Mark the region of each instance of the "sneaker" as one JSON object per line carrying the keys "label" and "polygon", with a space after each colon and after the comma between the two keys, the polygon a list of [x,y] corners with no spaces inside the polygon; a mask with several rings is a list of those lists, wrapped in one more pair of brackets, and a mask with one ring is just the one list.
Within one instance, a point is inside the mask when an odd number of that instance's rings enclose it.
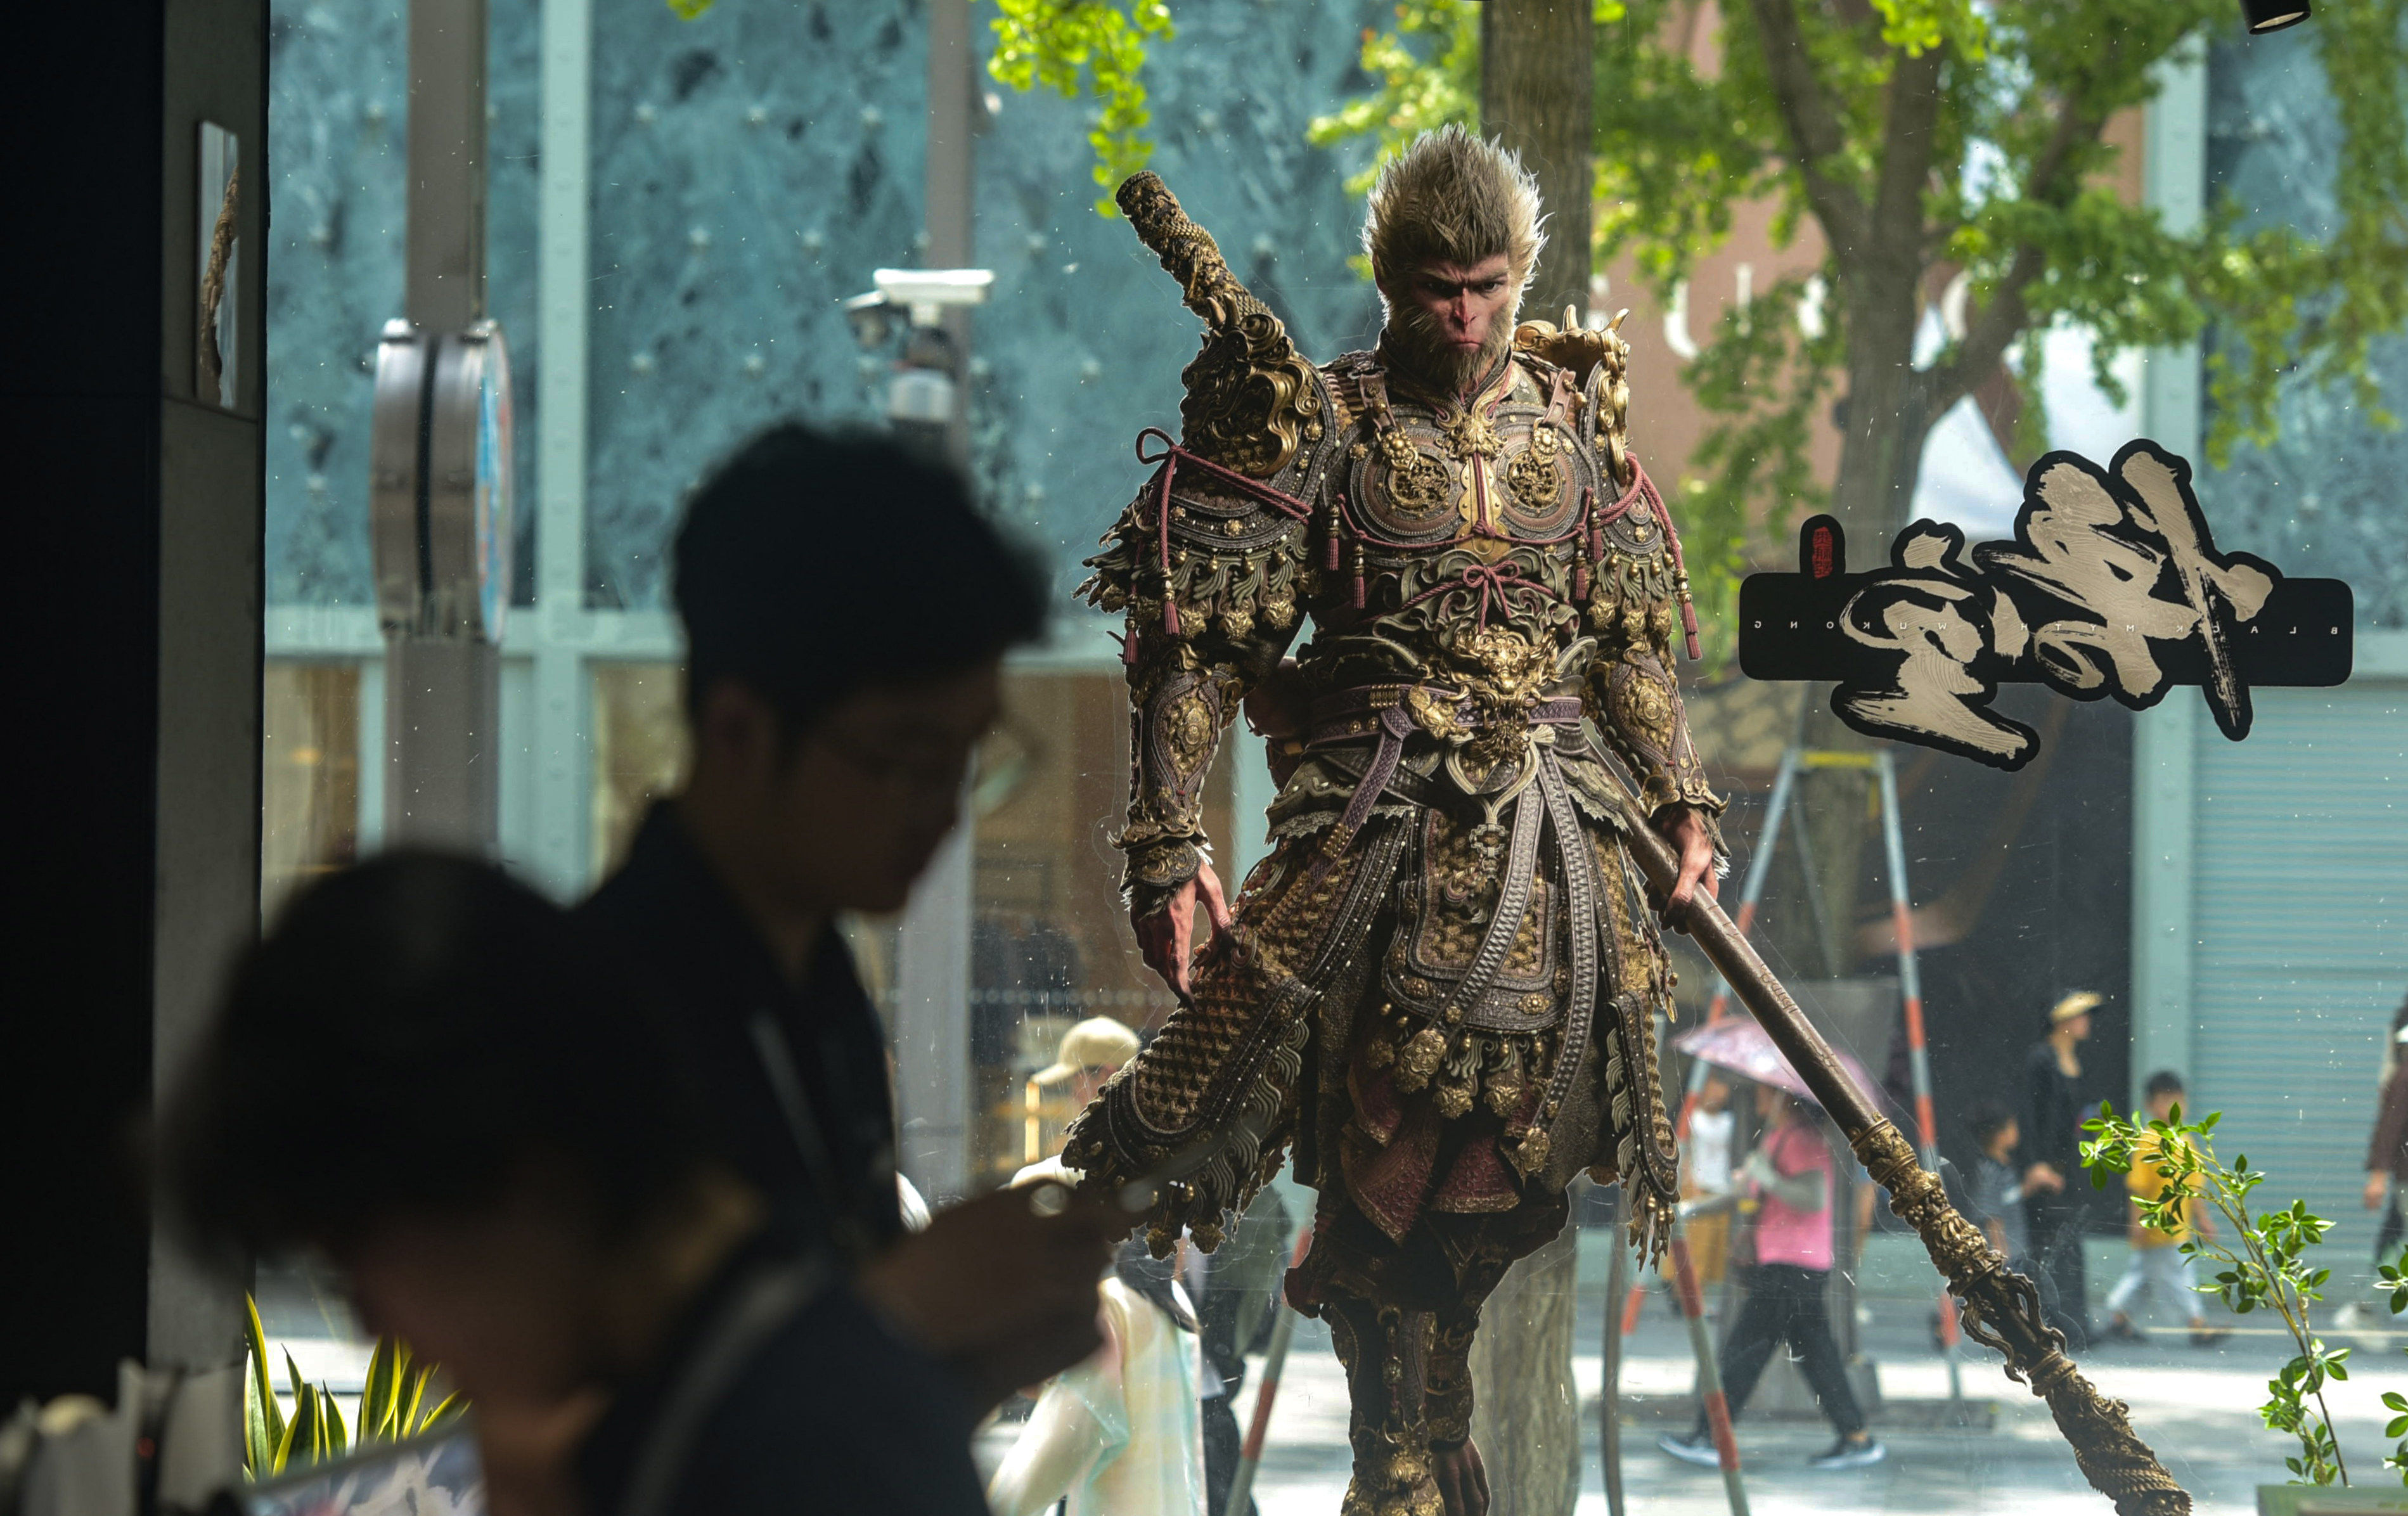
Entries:
{"label": "sneaker", "polygon": [[2230,1336],[2230,1329],[2211,1327],[2202,1323],[2192,1327],[2189,1336],[2191,1346],[2202,1348],[2212,1347],[2226,1341]]}
{"label": "sneaker", "polygon": [[2128,1319],[2119,1316],[2111,1321],[2104,1334],[2106,1340],[2143,1345],[2148,1340],[2147,1337],[2134,1326]]}
{"label": "sneaker", "polygon": [[1698,1467],[1720,1468],[1720,1456],[1717,1448],[1710,1436],[1693,1435],[1687,1437],[1679,1437],[1668,1434],[1657,1438],[1659,1448],[1677,1460]]}
{"label": "sneaker", "polygon": [[1859,1440],[1839,1439],[1831,1449],[1808,1460],[1808,1467],[1818,1470],[1834,1470],[1868,1466],[1883,1462],[1886,1456],[1886,1449],[1882,1443],[1869,1437]]}

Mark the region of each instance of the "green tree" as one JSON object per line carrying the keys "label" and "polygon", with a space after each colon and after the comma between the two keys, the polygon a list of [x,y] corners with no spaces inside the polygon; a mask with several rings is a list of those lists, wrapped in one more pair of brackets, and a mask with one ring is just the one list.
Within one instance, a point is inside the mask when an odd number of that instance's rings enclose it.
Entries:
{"label": "green tree", "polygon": [[[1815,227],[1825,254],[1815,272],[1784,279],[1724,319],[1682,376],[1711,422],[1690,459],[1655,459],[1681,522],[1712,659],[1728,656],[1755,522],[1777,544],[1800,508],[1828,508],[1845,525],[1856,565],[1878,562],[1909,511],[1929,428],[2020,350],[2029,372],[2045,332],[2061,322],[2095,333],[2095,379],[2120,398],[2112,366],[2118,353],[2208,336],[2209,461],[2221,462],[2239,438],[2271,439],[2280,383],[2344,381],[2365,410],[2382,414],[2366,362],[2371,340],[2408,319],[2408,137],[2400,71],[2402,0],[2320,0],[2309,29],[2340,121],[2335,232],[2322,242],[2287,226],[2249,224],[2243,207],[2219,202],[2189,226],[2117,197],[2110,118],[2153,98],[2168,65],[2240,27],[2234,0],[1726,0],[1710,13],[1696,0],[1595,0],[1595,236],[1600,260],[1627,254],[1664,305],[1698,260],[1728,237],[1739,207],[1770,203],[1777,244]],[[1318,142],[1373,136],[1385,148],[1446,121],[1472,121],[1479,94],[1481,32],[1478,0],[1402,0],[1393,29],[1366,37],[1361,62],[1381,87],[1314,124]],[[1809,775],[1806,813],[1826,906],[1820,958],[1844,974],[1868,826],[1860,770]],[[1930,299],[1957,273],[1968,280],[1962,332],[1919,366],[1915,340]],[[1843,436],[1835,478],[1821,478],[1809,456],[1817,417],[1839,419]],[[1806,739],[1818,749],[1865,746],[1813,703]],[[1707,15],[1718,29],[1710,40],[1691,35]]]}
{"label": "green tree", "polygon": [[1140,74],[1149,40],[1166,40],[1173,35],[1172,20],[1163,0],[998,0],[998,16],[991,22],[997,43],[987,67],[995,79],[1022,92],[1041,86],[1069,99],[1084,93],[1095,102],[1088,140],[1096,157],[1092,177],[1107,191],[1095,204],[1099,215],[1118,215],[1110,194],[1123,179],[1144,166],[1152,143],[1142,135],[1151,119]]}
{"label": "green tree", "polygon": [[[1729,233],[1736,206],[1770,200],[1784,244],[1811,221],[1828,251],[1817,275],[1786,279],[1727,319],[1684,377],[1715,422],[1682,479],[1684,526],[1722,582],[1701,586],[1727,608],[1751,506],[1770,509],[1777,537],[1787,509],[1826,501],[1865,549],[1904,522],[1928,431],[1951,407],[2058,322],[2096,332],[2098,382],[2117,393],[2110,365],[2119,350],[2189,342],[2210,330],[2211,459],[2273,432],[2278,382],[2346,380],[2375,408],[2366,361],[2370,341],[2408,318],[2408,138],[2399,65],[2402,0],[2321,0],[2310,27],[2341,119],[2337,232],[2324,242],[2285,226],[2246,226],[2242,207],[2219,203],[2196,226],[2170,226],[2155,208],[2124,205],[2105,179],[2118,149],[2102,135],[2114,113],[2152,98],[2166,64],[2238,26],[2232,0],[1732,0],[1720,11],[1717,68],[1700,67],[1679,24],[1696,0],[1596,0],[1595,168],[1598,253],[1627,253],[1662,299]],[[1325,143],[1369,134],[1389,145],[1447,120],[1472,120],[1480,54],[1477,0],[1406,0],[1393,30],[1366,38],[1362,63],[1382,87],[1315,124]],[[1923,307],[1943,277],[1961,270],[1970,280],[1964,332],[1926,365],[1913,361]],[[1837,400],[1845,427],[1837,478],[1818,480],[1806,457],[1812,419]]]}

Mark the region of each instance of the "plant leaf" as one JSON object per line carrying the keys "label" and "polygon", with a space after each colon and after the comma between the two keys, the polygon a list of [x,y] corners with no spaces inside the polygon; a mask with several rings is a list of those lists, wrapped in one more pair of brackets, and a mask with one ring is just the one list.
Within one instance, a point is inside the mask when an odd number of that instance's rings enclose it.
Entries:
{"label": "plant leaf", "polygon": [[338,1456],[347,1449],[348,1439],[345,1424],[337,1402],[330,1390],[322,1384],[319,1387],[319,1401],[322,1441],[329,1457]]}
{"label": "plant leaf", "polygon": [[280,1460],[273,1451],[283,1445],[285,1427],[284,1415],[270,1377],[265,1336],[254,1300],[247,1293],[247,1331],[254,1386],[259,1396],[263,1428],[263,1446],[269,1455],[269,1473],[280,1468]]}

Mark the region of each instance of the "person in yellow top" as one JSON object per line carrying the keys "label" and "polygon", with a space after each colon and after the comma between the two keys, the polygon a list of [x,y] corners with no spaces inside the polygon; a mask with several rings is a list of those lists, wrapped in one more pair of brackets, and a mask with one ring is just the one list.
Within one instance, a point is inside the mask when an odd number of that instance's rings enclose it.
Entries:
{"label": "person in yellow top", "polygon": [[[2195,1236],[2212,1238],[2215,1233],[2212,1215],[2195,1195],[2182,1202],[2182,1224],[2172,1232],[2143,1225],[2140,1201],[2159,1197],[2168,1182],[2158,1171],[2156,1137],[2148,1137],[2136,1143],[2126,1186],[2133,1198],[2128,1203],[2128,1234],[2132,1251],[2129,1263],[2105,1302],[2111,1314],[2107,1334],[2112,1340],[2144,1341],[2129,1312],[2144,1292],[2153,1293],[2186,1314],[2193,1345],[2206,1347],[2225,1339],[2227,1332],[2211,1329],[2200,1309],[2193,1261],[2181,1248]],[[2166,1120],[2186,1093],[2181,1075],[2164,1069],[2149,1076],[2143,1093],[2147,1112],[2153,1120]]]}

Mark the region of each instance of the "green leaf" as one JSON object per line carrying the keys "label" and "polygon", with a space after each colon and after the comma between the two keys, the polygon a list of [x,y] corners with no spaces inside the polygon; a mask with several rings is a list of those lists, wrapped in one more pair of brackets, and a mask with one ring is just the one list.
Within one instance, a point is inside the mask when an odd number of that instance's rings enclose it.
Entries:
{"label": "green leaf", "polygon": [[282,1473],[290,1466],[296,1440],[302,1427],[301,1408],[296,1404],[293,1418],[287,1421],[270,1461],[270,1470],[275,1473]]}
{"label": "green leaf", "polygon": [[394,1339],[380,1337],[375,1344],[365,1378],[357,1412],[356,1438],[364,1444],[387,1435],[398,1384],[399,1371]]}
{"label": "green leaf", "polygon": [[255,1480],[273,1472],[271,1466],[274,1443],[267,1434],[265,1420],[262,1411],[257,1376],[246,1375],[244,1382],[244,1468],[247,1477]]}
{"label": "green leaf", "polygon": [[291,1420],[288,1425],[283,1452],[279,1460],[280,1468],[292,1468],[297,1457],[302,1467],[318,1462],[321,1446],[315,1388],[304,1383],[297,1388]]}
{"label": "green leaf", "polygon": [[271,1380],[264,1331],[254,1300],[246,1294],[247,1314],[246,1326],[253,1385],[260,1401],[263,1428],[263,1442],[270,1473],[282,1466],[274,1451],[284,1443],[284,1417]]}
{"label": "green leaf", "polygon": [[410,1371],[397,1418],[397,1437],[405,1437],[415,1435],[424,1424],[419,1414],[425,1392],[434,1371],[432,1364],[420,1364]]}
{"label": "green leaf", "polygon": [[322,1383],[319,1393],[323,1444],[329,1457],[339,1456],[348,1447],[347,1432],[338,1403],[329,1390]]}

